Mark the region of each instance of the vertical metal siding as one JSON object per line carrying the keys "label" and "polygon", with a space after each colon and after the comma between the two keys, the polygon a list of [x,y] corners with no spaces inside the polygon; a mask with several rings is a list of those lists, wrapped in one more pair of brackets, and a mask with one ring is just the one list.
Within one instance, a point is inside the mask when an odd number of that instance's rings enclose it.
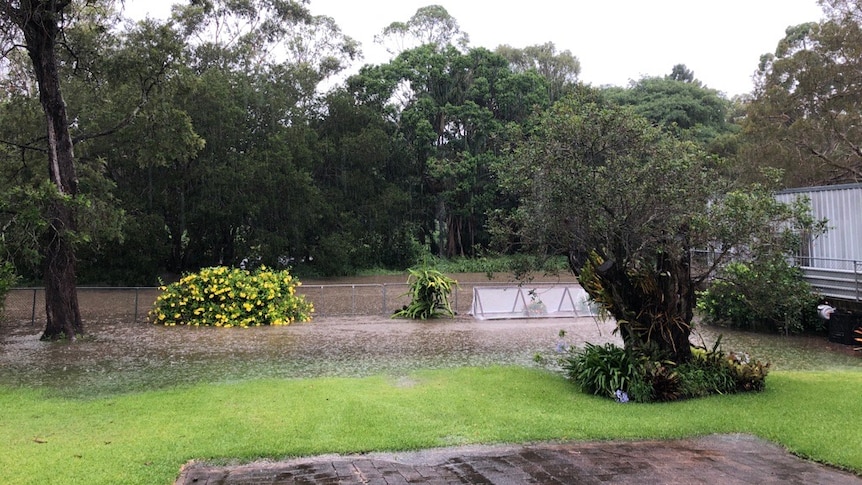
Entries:
{"label": "vertical metal siding", "polygon": [[829,231],[812,242],[809,255],[813,258],[820,258],[854,260],[862,260],[862,184],[843,185],[789,190],[776,194],[776,198],[783,202],[790,202],[801,196],[807,196],[810,200],[813,216],[819,219],[827,218]]}

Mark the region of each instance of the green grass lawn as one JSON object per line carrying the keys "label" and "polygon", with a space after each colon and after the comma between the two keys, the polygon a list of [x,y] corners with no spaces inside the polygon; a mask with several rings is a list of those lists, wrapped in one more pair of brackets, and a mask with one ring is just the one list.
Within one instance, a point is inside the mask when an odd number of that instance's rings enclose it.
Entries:
{"label": "green grass lawn", "polygon": [[406,450],[457,444],[568,440],[675,438],[716,433],[750,433],[783,445],[800,456],[862,472],[862,372],[853,370],[814,372],[773,372],[767,380],[767,389],[761,393],[724,396],[667,404],[621,404],[577,392],[567,380],[548,371],[518,367],[490,367],[420,371],[399,377],[323,378],[288,380],[260,380],[210,384],[89,399],[50,398],[38,391],[0,387],[0,441],[3,445],[0,461],[3,483],[167,484],[175,480],[181,466],[189,459],[203,459],[221,463],[337,452],[348,453],[378,450]]}

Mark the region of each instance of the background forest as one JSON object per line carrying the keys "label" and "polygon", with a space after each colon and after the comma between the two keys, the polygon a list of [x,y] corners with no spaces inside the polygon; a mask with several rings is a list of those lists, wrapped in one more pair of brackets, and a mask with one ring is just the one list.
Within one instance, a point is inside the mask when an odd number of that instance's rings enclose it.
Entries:
{"label": "background forest", "polygon": [[[423,7],[410,19],[397,19],[379,35],[380,42],[393,46],[389,63],[365,66],[345,80],[337,75],[361,58],[360,46],[327,17],[311,16],[303,2],[282,0],[212,1],[177,4],[171,20],[133,22],[123,19],[114,1],[73,2],[65,12],[57,54],[76,158],[79,192],[74,201],[80,224],[75,234],[80,284],[155,285],[159,278],[214,265],[290,267],[299,275],[348,275],[371,268],[405,269],[431,255],[445,258],[517,253],[522,247],[516,238],[499,238],[500,226],[488,223],[516,210],[521,201],[501,188],[498,175],[506,171],[516,141],[537,128],[538,118],[563,98],[589,99],[626,107],[679,141],[697,145],[725,175],[749,182],[761,180],[763,168],[782,168],[780,187],[856,181],[862,176],[859,67],[862,35],[858,1],[823,1],[825,21],[792,27],[773,53],[763,55],[752,94],[731,99],[703,85],[685,65],[668,66],[667,76],[642,78],[625,87],[588,87],[579,82],[580,64],[575,54],[548,45],[472,47],[454,19],[440,6]],[[44,120],[28,54],[5,41],[0,83],[0,254],[26,280],[41,280],[40,240],[50,193],[45,175],[46,144]]]}

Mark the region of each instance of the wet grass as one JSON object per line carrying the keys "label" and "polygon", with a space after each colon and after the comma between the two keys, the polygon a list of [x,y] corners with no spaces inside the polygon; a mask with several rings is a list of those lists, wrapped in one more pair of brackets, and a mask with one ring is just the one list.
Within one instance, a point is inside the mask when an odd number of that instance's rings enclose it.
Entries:
{"label": "wet grass", "polygon": [[279,458],[337,452],[348,453],[378,450],[409,450],[456,444],[567,440],[676,438],[717,433],[751,433],[778,443],[801,456],[862,472],[862,424],[857,415],[862,371],[776,372],[763,393],[715,397],[671,404],[625,405],[575,392],[570,383],[550,372],[520,367],[468,368],[410,372],[406,375],[357,378],[272,379],[193,386],[88,400],[48,398],[38,391],[0,389],[0,405],[5,413],[0,435],[4,448],[0,461],[5,483],[170,484],[188,459],[202,459],[218,463],[245,462],[264,457]]}
{"label": "wet grass", "polygon": [[[671,404],[623,405],[579,393],[556,373],[530,366],[533,354],[553,347],[555,340],[542,333],[526,334],[522,327],[463,321],[413,325],[385,320],[381,323],[308,325],[285,329],[189,329],[107,324],[86,340],[73,344],[40,342],[30,331],[3,335],[0,380],[0,441],[5,445],[0,460],[4,483],[171,483],[186,460],[201,459],[222,463],[325,453],[415,449],[456,444],[556,440],[674,438],[717,433],[751,433],[781,444],[801,456],[862,472],[862,421],[859,417],[862,358],[847,347],[828,343],[825,337],[790,337],[750,334],[706,327],[698,331],[708,346],[721,334],[726,351],[743,351],[773,365],[765,393],[723,396]],[[576,332],[594,332],[592,338],[608,338],[610,332],[589,321]],[[556,322],[544,330],[555,336]]]}

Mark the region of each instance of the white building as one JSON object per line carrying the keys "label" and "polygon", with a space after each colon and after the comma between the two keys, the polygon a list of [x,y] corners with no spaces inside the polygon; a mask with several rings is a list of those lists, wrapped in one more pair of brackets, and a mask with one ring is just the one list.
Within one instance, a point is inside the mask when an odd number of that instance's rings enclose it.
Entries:
{"label": "white building", "polygon": [[807,280],[826,297],[858,302],[862,300],[862,183],[793,189],[777,193],[776,198],[783,202],[791,202],[800,197],[808,197],[814,218],[827,220],[828,232],[809,241],[801,250],[799,261]]}

